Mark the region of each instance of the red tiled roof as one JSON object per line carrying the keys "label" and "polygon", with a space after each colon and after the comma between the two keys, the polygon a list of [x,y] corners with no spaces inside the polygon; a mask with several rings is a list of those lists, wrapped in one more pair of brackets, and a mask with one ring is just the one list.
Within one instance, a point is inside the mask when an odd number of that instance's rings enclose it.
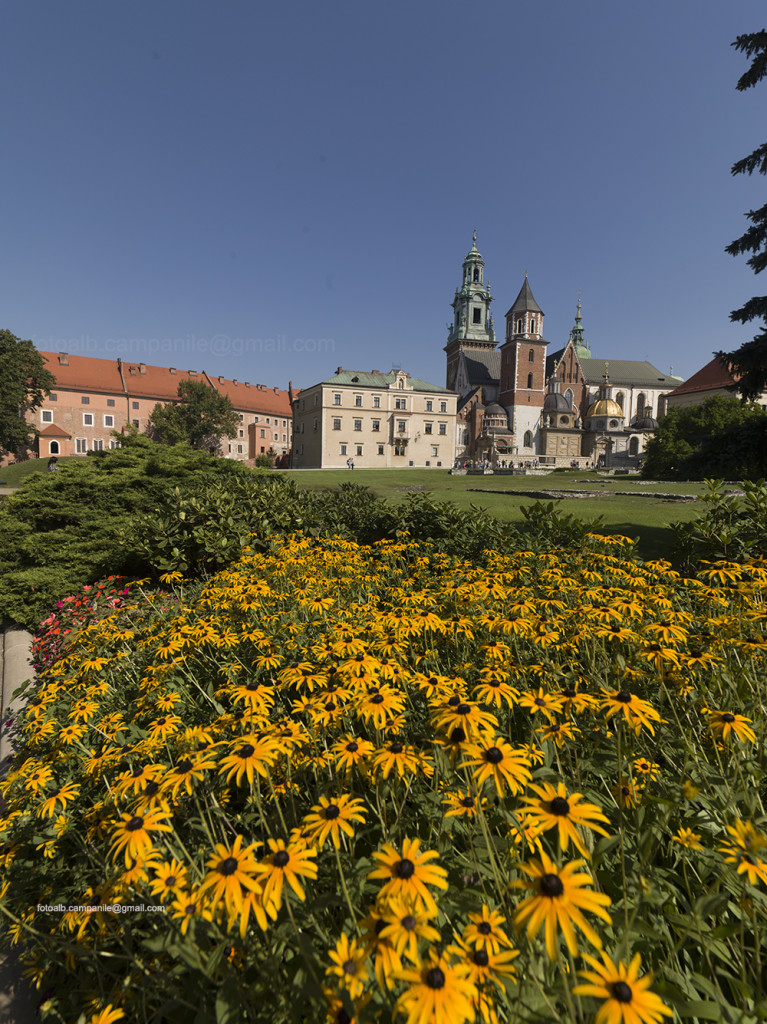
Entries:
{"label": "red tiled roof", "polygon": [[668,392],[666,398],[670,397],[702,391],[731,388],[737,384],[738,376],[732,374],[726,362],[716,355],[711,361],[672,391]]}
{"label": "red tiled roof", "polygon": [[39,436],[71,438],[72,435],[65,431],[60,427],[54,424],[50,424],[39,431]]}
{"label": "red tiled roof", "polygon": [[56,376],[56,384],[52,390],[58,389],[111,394],[124,392],[116,361],[62,353],[40,352],[46,363],[46,367]]}
{"label": "red tiled roof", "polygon": [[288,391],[262,385],[210,376],[206,372],[155,366],[136,361],[111,360],[63,353],[41,352],[47,366],[56,377],[54,389],[122,395],[160,401],[171,401],[177,398],[179,383],[184,380],[201,381],[213,387],[220,393],[229,397],[236,411],[270,414],[287,418],[293,416]]}
{"label": "red tiled roof", "polygon": [[230,399],[235,410],[245,412],[252,412],[272,414],[286,418],[292,418],[292,409],[288,392],[277,388],[272,388],[262,385],[234,380],[228,380],[222,377],[210,377],[206,376],[213,387],[223,395]]}

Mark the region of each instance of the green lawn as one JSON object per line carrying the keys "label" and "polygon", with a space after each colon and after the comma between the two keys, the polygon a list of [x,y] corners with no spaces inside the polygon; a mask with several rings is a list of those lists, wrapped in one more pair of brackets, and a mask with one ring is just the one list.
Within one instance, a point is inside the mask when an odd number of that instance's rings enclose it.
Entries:
{"label": "green lawn", "polygon": [[[462,508],[481,506],[499,518],[513,522],[523,520],[522,508],[538,501],[554,501],[556,510],[586,519],[602,516],[605,530],[639,539],[639,551],[646,558],[664,557],[673,560],[674,540],[668,524],[690,521],[702,513],[700,502],[671,500],[661,495],[672,494],[698,496],[704,492],[705,486],[702,482],[646,482],[639,477],[625,476],[612,477],[602,476],[593,471],[567,471],[538,476],[452,476],[444,469],[405,469],[401,470],[325,470],[286,471],[300,486],[310,488],[332,488],[343,482],[352,482],[369,487],[378,495],[399,502],[415,491],[428,491],[438,500],[449,500]],[[597,496],[555,499],[522,495],[519,491],[547,491],[597,491]],[[621,495],[623,491],[638,492],[639,496]]]}
{"label": "green lawn", "polygon": [[[17,487],[21,486],[28,477],[35,473],[47,472],[48,458],[30,459],[24,462],[20,462],[0,469],[0,486]],[[58,457],[58,462],[62,465],[67,462],[72,461],[83,456],[71,456],[69,457]]]}

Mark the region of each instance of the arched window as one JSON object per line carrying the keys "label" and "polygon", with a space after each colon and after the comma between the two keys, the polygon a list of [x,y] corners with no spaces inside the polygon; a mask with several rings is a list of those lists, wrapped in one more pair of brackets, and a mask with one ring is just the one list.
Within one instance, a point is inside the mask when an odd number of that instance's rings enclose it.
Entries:
{"label": "arched window", "polygon": [[646,399],[645,393],[641,392],[638,395],[637,400],[636,417],[640,419],[644,416],[644,412]]}
{"label": "arched window", "polygon": [[521,334],[524,330],[524,322],[521,318],[517,320],[517,333]]}
{"label": "arched window", "polygon": [[49,455],[60,455],[60,449],[59,442],[54,440],[50,442],[49,447]]}
{"label": "arched window", "polygon": [[529,430],[525,432],[523,441],[524,447],[532,447],[532,435]]}
{"label": "arched window", "polygon": [[529,351],[528,360],[530,362],[534,362],[535,355],[534,351],[535,350],[531,348]]}
{"label": "arched window", "polygon": [[473,278],[474,282],[478,282],[479,280],[479,268],[475,266],[474,271]]}
{"label": "arched window", "polygon": [[535,317],[531,317],[530,320],[530,333],[535,333],[536,329],[536,322]]}
{"label": "arched window", "polygon": [[624,410],[624,396],[623,392],[618,392],[616,396],[616,403],[620,406],[621,410]]}
{"label": "arched window", "polygon": [[573,392],[569,387],[565,392],[564,396],[569,405],[570,409],[573,409]]}
{"label": "arched window", "polygon": [[638,451],[639,443],[637,436],[631,436],[629,444],[629,454],[633,456],[637,455]]}
{"label": "arched window", "polygon": [[533,374],[529,372],[527,380],[527,387],[528,389],[532,389],[533,385]]}

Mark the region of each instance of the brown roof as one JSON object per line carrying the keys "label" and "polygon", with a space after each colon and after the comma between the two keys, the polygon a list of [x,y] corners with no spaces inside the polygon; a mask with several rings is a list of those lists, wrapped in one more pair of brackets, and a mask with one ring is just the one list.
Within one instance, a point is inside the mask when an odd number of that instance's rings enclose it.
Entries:
{"label": "brown roof", "polygon": [[54,424],[50,424],[39,431],[39,436],[71,438],[72,435],[65,431],[60,427]]}
{"label": "brown roof", "polygon": [[178,370],[174,368],[160,367],[138,362],[122,362],[122,374],[127,394],[134,398],[147,398],[162,401],[170,401],[178,398],[178,385],[185,380],[200,381],[207,382],[203,372]]}
{"label": "brown roof", "polygon": [[716,355],[711,361],[675,389],[666,394],[666,398],[674,396],[703,391],[732,388],[737,384],[738,376],[732,374],[726,362]]}
{"label": "brown roof", "polygon": [[271,414],[290,419],[292,415],[292,409],[288,392],[277,388],[271,388],[261,384],[256,384],[205,375],[213,387],[223,395],[229,398],[235,410],[245,412],[253,412]]}
{"label": "brown roof", "polygon": [[260,413],[291,418],[292,412],[288,391],[263,385],[209,376],[206,372],[155,366],[136,361],[111,360],[63,353],[41,352],[48,368],[57,377],[54,389],[122,395],[159,401],[171,401],[177,398],[179,383],[184,380],[201,381],[213,387],[220,393],[229,397],[236,411]]}
{"label": "brown roof", "polygon": [[47,368],[56,376],[56,384],[52,390],[62,389],[67,390],[114,394],[123,394],[124,392],[116,361],[63,353],[41,352]]}

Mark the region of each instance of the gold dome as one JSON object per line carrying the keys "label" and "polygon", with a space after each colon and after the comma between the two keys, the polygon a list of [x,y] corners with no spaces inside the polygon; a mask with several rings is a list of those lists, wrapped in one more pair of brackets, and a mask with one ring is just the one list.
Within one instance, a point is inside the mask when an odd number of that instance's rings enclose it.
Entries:
{"label": "gold dome", "polygon": [[617,417],[622,418],[624,414],[619,404],[611,399],[600,399],[593,404],[588,410],[586,416],[587,419],[598,416],[605,417]]}

